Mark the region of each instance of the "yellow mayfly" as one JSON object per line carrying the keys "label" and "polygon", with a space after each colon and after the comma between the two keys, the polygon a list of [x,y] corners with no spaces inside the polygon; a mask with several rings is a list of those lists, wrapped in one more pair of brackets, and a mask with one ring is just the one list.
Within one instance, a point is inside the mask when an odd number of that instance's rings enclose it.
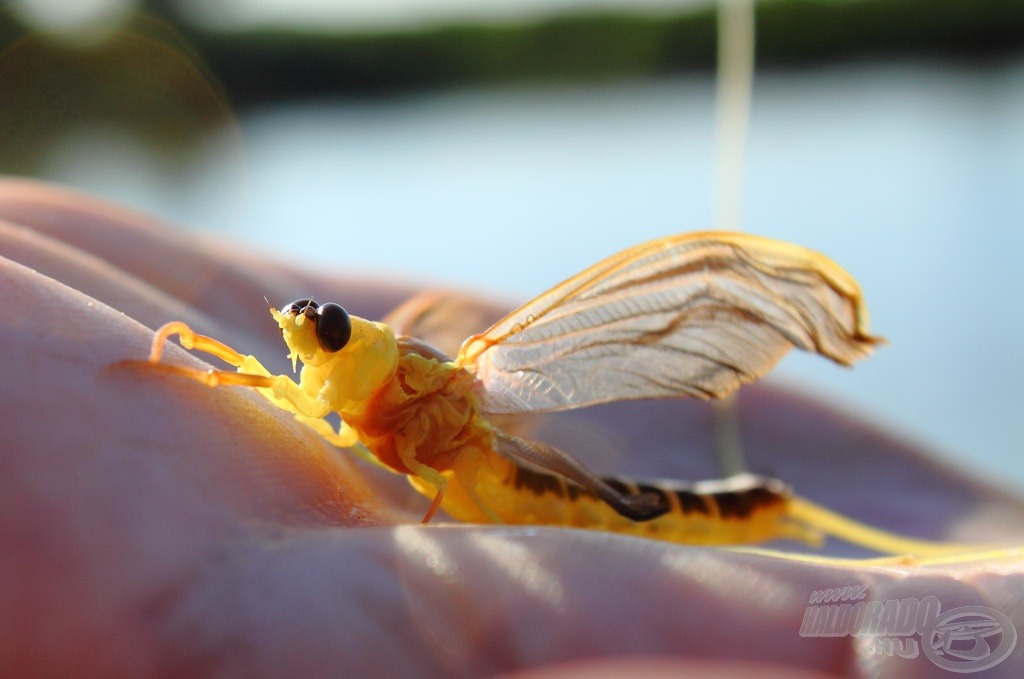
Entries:
{"label": "yellow mayfly", "polygon": [[[740,233],[702,232],[662,238],[630,248],[591,267],[512,312],[484,332],[467,338],[454,360],[420,339],[396,335],[391,326],[349,315],[339,304],[302,299],[270,312],[280,328],[294,368],[301,361],[300,381],[270,373],[260,362],[175,321],[158,329],[146,367],[216,385],[251,386],[339,447],[356,449],[385,467],[408,476],[414,488],[432,499],[424,523],[440,508],[456,520],[471,522],[562,525],[606,530],[703,545],[751,544],[785,537],[819,545],[825,532],[882,552],[931,553],[944,547],[890,535],[846,519],[795,496],[783,482],[750,474],[697,483],[600,478],[574,457],[548,444],[504,432],[487,416],[558,411],[620,400],[681,397],[720,398],[766,374],[792,346],[849,365],[870,354],[881,339],[868,333],[868,316],[856,280],[827,257],[795,245]],[[237,368],[237,372],[192,369],[160,362],[165,341],[176,334],[184,347],[209,353]],[[324,418],[334,411],[342,420],[337,431]]]}

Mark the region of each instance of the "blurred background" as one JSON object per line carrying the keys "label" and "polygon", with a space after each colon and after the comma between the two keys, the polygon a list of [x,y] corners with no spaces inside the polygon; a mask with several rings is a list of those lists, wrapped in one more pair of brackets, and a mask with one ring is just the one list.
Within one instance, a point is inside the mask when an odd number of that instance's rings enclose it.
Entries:
{"label": "blurred background", "polygon": [[[145,210],[185,228],[208,231],[326,270],[469,288],[522,302],[611,253],[644,240],[683,231],[713,228],[715,9],[710,0],[9,0],[0,7],[0,172],[57,181]],[[743,228],[795,242],[831,255],[861,281],[877,331],[892,343],[852,372],[805,355],[787,358],[773,378],[820,394],[946,456],[966,471],[1024,490],[1022,402],[1024,326],[1020,309],[1024,252],[1024,0],[766,0],[757,4],[757,65],[743,183]]]}

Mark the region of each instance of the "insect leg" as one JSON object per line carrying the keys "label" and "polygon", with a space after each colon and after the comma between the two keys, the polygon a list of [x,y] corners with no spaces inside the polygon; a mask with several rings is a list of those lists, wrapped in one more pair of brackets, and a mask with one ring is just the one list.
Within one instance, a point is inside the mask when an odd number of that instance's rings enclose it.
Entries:
{"label": "insect leg", "polygon": [[[148,360],[140,364],[147,369],[187,377],[211,387],[230,385],[255,387],[277,406],[298,416],[320,420],[330,412],[329,406],[306,393],[300,385],[286,375],[273,375],[253,355],[243,355],[220,341],[197,333],[183,322],[170,322],[159,328],[154,338]],[[239,372],[233,372],[210,369],[202,370],[160,363],[165,341],[178,334],[181,345],[186,349],[201,351],[212,355],[236,367]],[[139,362],[125,361],[125,365],[135,365]]]}
{"label": "insect leg", "polygon": [[173,336],[177,335],[182,346],[187,349],[196,349],[215,356],[232,365],[239,367],[244,357],[232,348],[212,338],[194,332],[186,323],[178,321],[166,323],[157,330],[151,345],[151,349],[148,360],[153,363],[158,363],[162,355],[165,342]]}
{"label": "insect leg", "polygon": [[[150,348],[150,355],[143,363],[136,360],[125,360],[118,365],[165,373],[194,380],[210,387],[232,384],[266,389],[273,387],[273,377],[253,356],[245,356],[225,344],[205,335],[201,335],[181,322],[167,323],[159,329]],[[239,373],[214,370],[201,370],[159,363],[164,354],[164,343],[174,335],[178,336],[182,346],[187,349],[196,349],[218,357],[226,363],[239,369]]]}
{"label": "insect leg", "polygon": [[423,479],[435,487],[437,492],[421,523],[428,524],[440,507],[445,491],[447,483],[447,478],[435,469],[416,460],[414,451],[410,454],[400,453],[400,457],[405,465],[414,475]]}
{"label": "insect leg", "polygon": [[335,430],[330,423],[323,419],[310,417],[296,413],[296,418],[313,429],[323,438],[334,445],[341,448],[348,448],[358,443],[358,438],[353,436],[344,436],[345,429],[343,424],[341,432]]}
{"label": "insect leg", "polygon": [[[252,357],[245,356],[219,341],[195,332],[184,322],[170,322],[158,329],[154,337],[147,362],[150,369],[156,370],[189,378],[212,387],[228,384],[269,388],[273,386],[273,379],[270,373]],[[201,351],[217,357],[241,370],[245,368],[257,368],[244,372],[234,373],[223,371],[194,369],[160,363],[165,342],[174,335],[179,336],[180,343],[184,349]]]}
{"label": "insect leg", "polygon": [[659,501],[657,495],[649,494],[629,495],[619,492],[584,466],[581,462],[570,455],[550,445],[501,432],[496,430],[496,451],[516,462],[526,462],[569,479],[587,490],[607,504],[619,514],[633,521],[647,521],[667,513],[671,507]]}
{"label": "insect leg", "polygon": [[337,432],[329,422],[321,418],[308,417],[300,414],[295,414],[296,419],[310,427],[326,440],[337,447],[351,450],[367,461],[377,466],[385,467],[359,439],[355,431],[343,421],[340,428]]}

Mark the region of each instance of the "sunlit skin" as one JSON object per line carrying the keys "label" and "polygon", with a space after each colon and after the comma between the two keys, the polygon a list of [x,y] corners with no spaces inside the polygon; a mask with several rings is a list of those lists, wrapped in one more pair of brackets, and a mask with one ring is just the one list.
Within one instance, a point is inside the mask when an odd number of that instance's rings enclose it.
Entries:
{"label": "sunlit skin", "polygon": [[[529,676],[860,676],[920,677],[928,662],[871,655],[859,638],[804,639],[797,634],[810,591],[867,582],[872,601],[933,594],[949,605],[981,603],[1005,612],[1024,630],[1016,595],[1024,581],[1024,559],[1011,549],[923,567],[681,545],[561,527],[415,524],[425,506],[400,477],[357,464],[269,401],[247,389],[210,389],[186,380],[146,378],[107,367],[126,356],[144,356],[155,328],[174,318],[267,358],[267,364],[285,372],[280,333],[259,310],[263,297],[286,300],[299,291],[344,301],[361,316],[378,319],[415,292],[384,277],[335,277],[246,252],[236,243],[211,243],[165,227],[151,218],[69,191],[33,182],[0,179],[0,293],[8,309],[0,318],[5,379],[0,384],[4,513],[0,513],[0,592],[10,632],[0,637],[0,666],[24,676],[143,676],[205,673],[244,676],[379,675],[400,676],[503,675],[533,670]],[[1024,538],[1024,501],[821,401],[761,384],[743,390],[738,412],[751,468],[770,470],[815,499],[871,523],[944,540],[1020,544]],[[593,451],[593,431],[627,453],[614,466],[655,476],[706,477],[714,473],[705,403],[661,400],[586,408],[557,419],[566,449]],[[431,305],[430,322],[417,322],[418,334],[455,355],[460,340],[498,320],[502,306],[454,295]],[[169,346],[165,360],[200,370],[210,366]],[[859,554],[832,540],[825,555]]]}
{"label": "sunlit skin", "polygon": [[[620,532],[692,544],[733,545],[790,539],[820,547],[827,533],[880,552],[924,556],[944,554],[963,548],[900,537],[863,526],[798,497],[780,481],[748,474],[696,484],[599,478],[575,458],[549,445],[503,432],[486,415],[558,410],[607,401],[665,396],[722,397],[766,372],[791,345],[812,349],[840,363],[850,363],[870,353],[879,340],[868,333],[866,311],[857,282],[830,259],[796,246],[736,233],[708,232],[664,238],[615,255],[519,308],[486,332],[467,338],[455,360],[417,338],[396,335],[391,326],[350,315],[340,305],[301,299],[272,312],[294,365],[302,364],[298,382],[285,375],[273,375],[254,357],[244,355],[180,322],[166,323],[156,334],[148,362],[139,367],[181,375],[211,386],[249,385],[341,448],[351,448],[395,472],[408,475],[413,487],[433,500],[423,520],[427,523],[441,506],[453,519],[476,523],[563,525]],[[238,372],[202,371],[161,363],[164,342],[176,334],[185,348],[210,353],[236,367]],[[518,343],[540,357],[548,350],[565,358],[510,371],[485,360]],[[630,353],[653,348],[656,361],[638,368],[626,362]],[[337,432],[322,418],[333,412],[341,417]],[[575,353],[595,351],[593,368]],[[671,370],[692,371],[673,382]],[[555,331],[534,329],[552,320]],[[525,387],[519,382],[539,375],[540,380]]]}

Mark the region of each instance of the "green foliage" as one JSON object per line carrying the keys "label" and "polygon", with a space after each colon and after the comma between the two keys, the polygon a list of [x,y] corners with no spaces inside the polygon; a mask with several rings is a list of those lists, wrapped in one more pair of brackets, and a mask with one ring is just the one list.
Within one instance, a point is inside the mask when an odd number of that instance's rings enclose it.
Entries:
{"label": "green foliage", "polygon": [[[281,99],[388,94],[414,89],[530,82],[572,82],[647,77],[694,71],[710,72],[715,62],[715,13],[712,7],[665,16],[622,13],[573,13],[531,22],[500,24],[468,24],[361,34],[334,32],[264,30],[241,33],[216,32],[183,22],[174,13],[174,2],[153,0],[143,5],[177,32],[182,43],[190,45],[224,86],[234,107]],[[902,56],[976,59],[1016,52],[1024,48],[1024,0],[765,0],[757,8],[757,52],[759,66],[811,66],[845,59]],[[0,13],[0,40],[7,44],[19,33]]]}

